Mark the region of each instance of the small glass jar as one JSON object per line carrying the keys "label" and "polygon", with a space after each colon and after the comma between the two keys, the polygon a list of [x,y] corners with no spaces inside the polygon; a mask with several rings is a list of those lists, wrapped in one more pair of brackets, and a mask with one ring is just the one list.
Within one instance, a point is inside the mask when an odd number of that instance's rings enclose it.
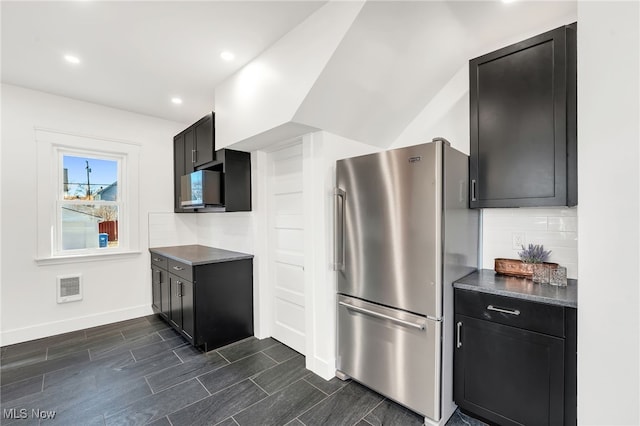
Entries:
{"label": "small glass jar", "polygon": [[538,263],[533,265],[533,272],[532,274],[533,282],[543,284],[548,284],[550,281],[550,269],[548,265],[543,263]]}
{"label": "small glass jar", "polygon": [[567,267],[558,266],[558,267],[550,271],[550,279],[549,284],[557,286],[567,286]]}

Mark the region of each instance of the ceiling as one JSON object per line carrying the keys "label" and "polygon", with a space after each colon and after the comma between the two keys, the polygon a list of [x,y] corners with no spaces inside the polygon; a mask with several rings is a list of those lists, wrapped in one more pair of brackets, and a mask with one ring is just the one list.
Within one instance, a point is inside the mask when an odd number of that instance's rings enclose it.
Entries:
{"label": "ceiling", "polygon": [[[326,1],[299,0],[277,1],[4,1],[1,1],[2,82],[189,124],[215,107],[215,88],[319,9]],[[422,1],[424,7],[415,3],[371,0],[362,11],[310,91],[299,115],[304,115],[310,124],[362,140],[377,137],[391,138],[404,128],[468,59],[541,31],[563,24],[576,15],[576,1],[524,1],[507,4],[497,1]],[[220,52],[232,50],[237,58],[229,62],[221,60]],[[82,61],[76,65],[66,63],[64,54],[76,54]],[[334,109],[336,94],[344,101],[342,109]],[[183,98],[182,105],[171,104],[171,97]],[[389,111],[396,114],[395,124],[389,121]],[[356,134],[352,129],[353,125],[363,127]]]}
{"label": "ceiling", "polygon": [[[191,123],[213,109],[215,87],[279,39],[325,3],[325,1],[25,1],[3,1],[1,5],[1,72],[2,82],[180,122]],[[63,59],[64,54],[73,54],[82,60],[74,66]],[[228,63],[219,54],[226,50],[232,51],[236,58]],[[171,103],[173,96],[183,99],[181,106]]]}

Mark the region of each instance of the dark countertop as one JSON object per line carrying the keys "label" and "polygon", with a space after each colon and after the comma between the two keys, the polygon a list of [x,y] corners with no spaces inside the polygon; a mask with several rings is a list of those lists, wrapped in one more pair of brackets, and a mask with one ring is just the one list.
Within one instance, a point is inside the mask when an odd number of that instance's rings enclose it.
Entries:
{"label": "dark countertop", "polygon": [[482,269],[457,280],[453,283],[454,288],[487,293],[516,298],[542,303],[567,307],[577,308],[577,280],[569,278],[567,287],[563,287],[553,286],[549,284],[538,284],[529,279],[508,276],[496,274],[494,270]]}
{"label": "dark countertop", "polygon": [[199,245],[183,245],[179,246],[161,247],[149,248],[149,251],[192,266],[214,263],[246,259],[250,259],[254,257],[252,254],[230,251],[222,249]]}

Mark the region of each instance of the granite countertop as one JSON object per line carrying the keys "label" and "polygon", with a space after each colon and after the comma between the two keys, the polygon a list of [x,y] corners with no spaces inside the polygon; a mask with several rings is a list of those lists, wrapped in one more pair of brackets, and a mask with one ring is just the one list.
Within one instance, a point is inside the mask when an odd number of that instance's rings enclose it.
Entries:
{"label": "granite countertop", "polygon": [[254,257],[252,254],[230,251],[222,249],[200,245],[184,245],[180,246],[174,246],[149,248],[149,251],[186,264],[193,266],[222,262],[246,259],[250,259]]}
{"label": "granite countertop", "polygon": [[487,293],[516,298],[542,303],[567,307],[577,308],[577,280],[573,279],[568,279],[568,285],[564,287],[553,286],[548,284],[538,284],[529,279],[514,277],[498,274],[493,270],[483,269],[472,273],[454,282],[454,288]]}

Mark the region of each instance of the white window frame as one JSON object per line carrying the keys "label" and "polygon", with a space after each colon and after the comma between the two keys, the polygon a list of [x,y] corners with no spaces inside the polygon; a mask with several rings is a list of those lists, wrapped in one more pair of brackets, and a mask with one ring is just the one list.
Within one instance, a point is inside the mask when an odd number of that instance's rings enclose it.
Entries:
{"label": "white window frame", "polygon": [[[37,213],[38,218],[37,233],[38,237],[36,262],[40,264],[88,261],[105,257],[139,254],[139,158],[140,144],[126,141],[120,141],[90,136],[81,136],[59,131],[44,129],[36,129],[37,155]],[[118,202],[119,206],[118,219],[118,247],[62,250],[61,210],[63,195],[63,164],[62,159],[64,155],[69,155],[112,160],[118,160]],[[105,202],[80,200],[76,201],[65,201],[64,204],[100,204]]]}

